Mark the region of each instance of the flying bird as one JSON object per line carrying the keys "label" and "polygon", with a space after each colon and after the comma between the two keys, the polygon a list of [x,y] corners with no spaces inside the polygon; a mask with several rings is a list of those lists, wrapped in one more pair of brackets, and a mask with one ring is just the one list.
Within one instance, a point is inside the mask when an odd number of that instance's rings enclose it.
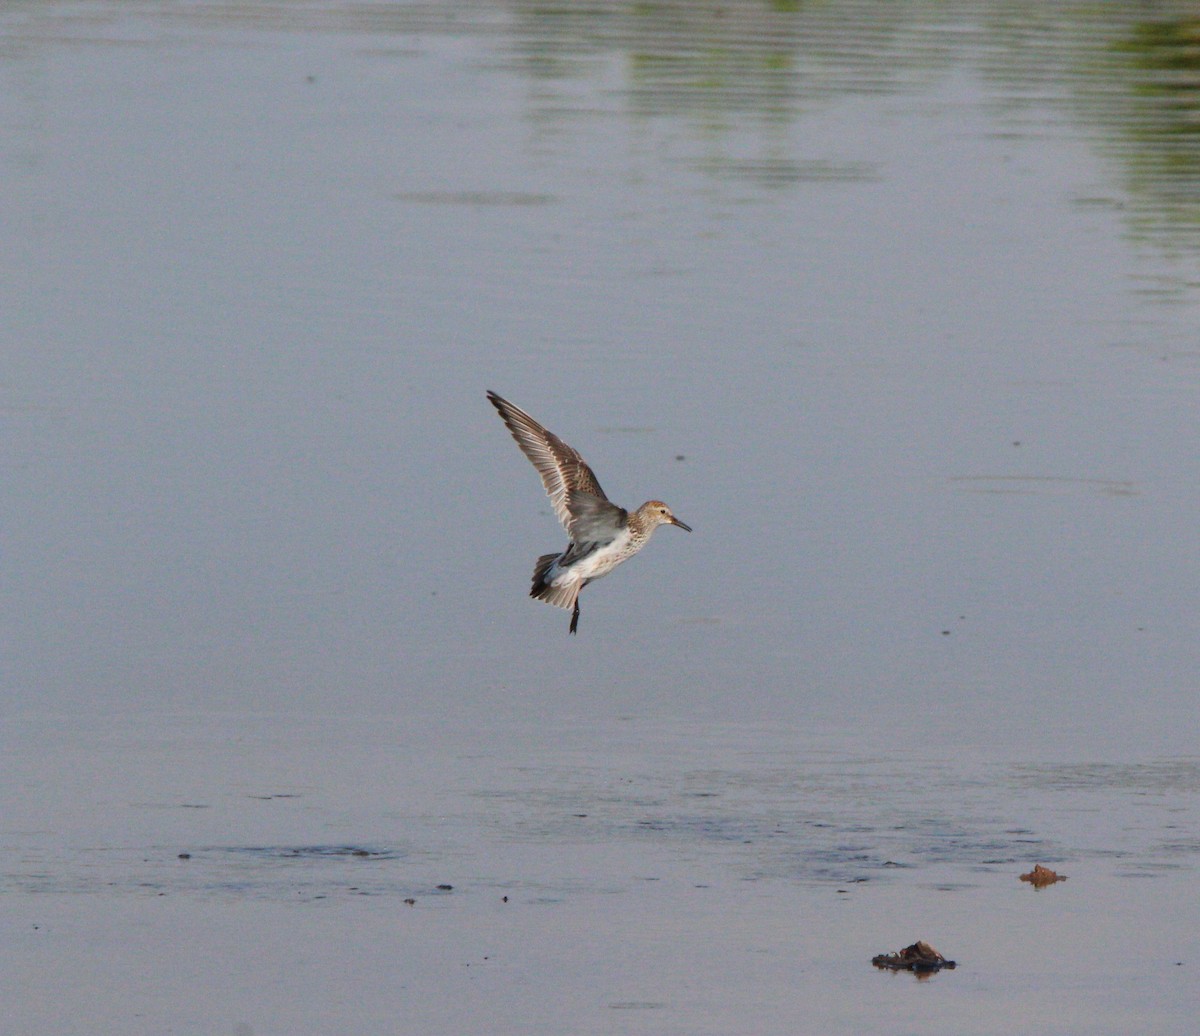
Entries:
{"label": "flying bird", "polygon": [[668,523],[689,532],[692,528],[675,517],[665,502],[651,499],[631,513],[609,501],[595,475],[580,454],[524,411],[490,390],[486,393],[520,448],[536,468],[556,514],[566,530],[570,541],[565,551],[543,555],[536,562],[529,596],[572,612],[569,632],[576,635],[580,611],[579,596],[582,589],[640,551],[657,527]]}

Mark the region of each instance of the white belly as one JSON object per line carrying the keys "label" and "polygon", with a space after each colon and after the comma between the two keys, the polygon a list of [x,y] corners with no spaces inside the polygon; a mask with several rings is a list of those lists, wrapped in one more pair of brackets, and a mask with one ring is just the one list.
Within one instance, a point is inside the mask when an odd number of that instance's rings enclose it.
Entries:
{"label": "white belly", "polygon": [[639,545],[635,545],[632,537],[628,530],[622,530],[613,542],[564,568],[556,562],[548,574],[547,582],[554,586],[595,580],[605,575],[622,562],[636,553]]}

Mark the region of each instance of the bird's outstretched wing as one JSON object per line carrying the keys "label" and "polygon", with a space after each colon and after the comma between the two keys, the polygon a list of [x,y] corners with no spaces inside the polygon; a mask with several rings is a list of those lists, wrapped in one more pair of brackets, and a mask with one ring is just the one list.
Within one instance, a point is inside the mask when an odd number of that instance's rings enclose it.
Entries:
{"label": "bird's outstretched wing", "polygon": [[571,508],[571,493],[585,494],[607,503],[607,498],[591,469],[576,450],[564,442],[525,412],[494,392],[488,391],[487,396],[498,411],[518,445],[537,470],[557,516],[572,539],[576,538],[573,527],[577,519]]}

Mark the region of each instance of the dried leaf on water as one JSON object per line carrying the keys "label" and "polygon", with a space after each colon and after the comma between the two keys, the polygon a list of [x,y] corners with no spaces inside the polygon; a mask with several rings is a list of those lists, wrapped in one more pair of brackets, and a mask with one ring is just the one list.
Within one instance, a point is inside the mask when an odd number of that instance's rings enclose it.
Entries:
{"label": "dried leaf on water", "polygon": [[1031,884],[1036,888],[1041,888],[1058,882],[1067,880],[1067,876],[1060,874],[1038,863],[1031,872],[1020,875],[1020,880]]}

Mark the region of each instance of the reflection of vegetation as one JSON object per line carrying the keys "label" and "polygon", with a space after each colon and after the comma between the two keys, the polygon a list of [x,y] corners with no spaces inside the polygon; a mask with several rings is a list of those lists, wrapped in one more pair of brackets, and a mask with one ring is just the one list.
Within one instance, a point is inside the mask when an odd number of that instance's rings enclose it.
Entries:
{"label": "reflection of vegetation", "polygon": [[[704,153],[681,158],[685,164],[721,179],[774,187],[811,179],[853,180],[874,175],[862,153],[862,141],[846,138],[846,154],[798,154],[789,130],[801,113],[830,98],[851,93],[891,93],[942,60],[933,47],[909,47],[897,36],[907,5],[843,4],[797,0],[598,0],[577,4],[529,0],[515,4],[517,19],[508,42],[513,63],[538,85],[533,114],[543,123],[578,117],[578,80],[589,78],[602,84],[599,97],[643,122],[687,129],[690,145],[701,142]],[[588,91],[587,111],[594,111],[598,94]]]}
{"label": "reflection of vegetation", "polygon": [[[1111,202],[1127,213],[1135,231],[1160,246],[1200,255],[1200,21],[1195,0],[1095,4],[1074,0],[634,0],[421,0],[409,3],[365,3],[358,0],[315,0],[302,4],[247,0],[235,4],[210,0],[183,5],[156,1],[145,5],[169,32],[181,24],[289,31],[342,29],[382,43],[402,39],[403,53],[417,52],[434,37],[479,37],[493,42],[502,60],[530,85],[529,112],[536,125],[550,133],[571,132],[597,115],[628,117],[682,164],[724,181],[776,188],[800,182],[869,180],[880,157],[871,141],[827,134],[821,148],[793,129],[806,116],[854,95],[911,93],[958,69],[967,69],[971,84],[948,95],[951,104],[982,105],[1018,138],[1040,133],[1048,119],[1080,133],[1118,164],[1123,193]],[[104,30],[121,5],[107,5],[103,20],[86,5],[28,4],[14,8],[41,19],[63,19],[73,37]]]}
{"label": "reflection of vegetation", "polygon": [[627,93],[639,113],[678,114],[719,108],[764,115],[796,110],[804,102],[830,93],[884,90],[905,80],[906,70],[926,66],[935,48],[906,46],[894,37],[913,10],[908,5],[808,3],[793,0],[608,0],[575,4],[534,1],[515,4],[517,19],[511,39],[515,62],[531,74],[587,74],[610,56],[620,60],[628,73]]}
{"label": "reflection of vegetation", "polygon": [[1140,231],[1174,246],[1195,246],[1200,232],[1200,21],[1193,17],[1179,20],[1134,23],[1113,49],[1123,68],[1119,81],[1126,82],[1129,88],[1123,97],[1116,98],[1107,115],[1116,132],[1111,142],[1126,165],[1135,221]]}
{"label": "reflection of vegetation", "polygon": [[[1136,231],[1165,246],[1200,252],[1200,26],[1193,0],[1163,0],[1152,7],[1158,20],[1147,20],[1144,5],[1092,5],[1050,0],[1008,0],[986,5],[925,0],[821,0],[590,0],[576,4],[515,0],[516,19],[507,43],[514,64],[540,84],[534,114],[551,120],[577,116],[575,85],[590,77],[603,81],[600,97],[617,98],[624,112],[649,122],[666,117],[698,134],[706,153],[683,161],[720,178],[776,187],[819,177],[852,179],[873,175],[857,140],[845,139],[846,154],[805,154],[787,128],[809,111],[847,95],[896,93],[922,86],[959,65],[977,72],[988,88],[983,102],[1019,136],[1040,131],[1046,120],[1068,120],[1122,166],[1127,197],[1120,202]],[[593,112],[598,95],[589,89],[586,103]]]}
{"label": "reflection of vegetation", "polygon": [[1143,23],[1134,27],[1129,40],[1118,46],[1135,56],[1137,65],[1143,69],[1185,73],[1189,78],[1191,87],[1200,86],[1200,81],[1196,78],[1200,70],[1200,20],[1192,21]]}

